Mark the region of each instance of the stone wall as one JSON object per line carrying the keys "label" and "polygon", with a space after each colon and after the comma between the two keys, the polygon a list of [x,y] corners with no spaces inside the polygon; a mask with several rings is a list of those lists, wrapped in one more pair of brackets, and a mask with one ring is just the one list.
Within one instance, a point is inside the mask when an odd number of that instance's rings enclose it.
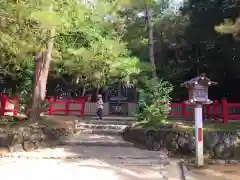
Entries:
{"label": "stone wall", "polygon": [[[60,138],[64,136],[68,136],[73,134],[73,132],[72,128],[48,127],[49,126],[37,125],[36,123],[32,124],[24,125],[18,125],[9,127],[3,126],[5,127],[0,127],[0,150],[4,149],[10,152],[23,151],[29,151],[35,149],[37,149],[43,147],[52,146],[52,145],[57,143]],[[0,156],[2,153],[0,152]]]}
{"label": "stone wall", "polygon": [[[127,128],[123,134],[124,139],[130,141],[135,142],[146,147],[151,150],[158,150],[163,147],[169,151],[175,153],[179,153],[185,155],[195,155],[195,141],[194,132],[188,132],[181,130],[174,129],[170,127],[165,128],[161,128],[153,130],[150,130],[138,128],[131,128]],[[214,132],[204,132],[204,153],[209,156],[213,158],[223,159],[226,158],[240,158],[240,150],[239,146],[240,138],[240,133],[236,132],[226,132],[216,131]]]}

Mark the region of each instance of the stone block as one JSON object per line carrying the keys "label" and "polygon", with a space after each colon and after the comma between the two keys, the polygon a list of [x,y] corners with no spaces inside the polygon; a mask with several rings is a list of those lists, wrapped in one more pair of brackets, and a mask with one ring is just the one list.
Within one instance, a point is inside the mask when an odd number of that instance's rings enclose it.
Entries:
{"label": "stone block", "polygon": [[24,141],[23,144],[23,149],[26,151],[31,151],[35,149],[34,143],[30,141]]}
{"label": "stone block", "polygon": [[[128,127],[123,134],[124,139],[133,142],[144,145],[148,149],[154,150],[161,149],[161,147],[165,148],[169,151],[178,153],[186,155],[195,155],[195,138],[193,132],[186,132],[179,130],[168,128],[164,128],[154,129],[148,130],[139,128],[137,129],[133,127]],[[204,132],[204,152],[208,153],[213,158],[220,158],[220,159],[240,157],[239,137],[237,132],[225,132],[217,131],[215,132]]]}

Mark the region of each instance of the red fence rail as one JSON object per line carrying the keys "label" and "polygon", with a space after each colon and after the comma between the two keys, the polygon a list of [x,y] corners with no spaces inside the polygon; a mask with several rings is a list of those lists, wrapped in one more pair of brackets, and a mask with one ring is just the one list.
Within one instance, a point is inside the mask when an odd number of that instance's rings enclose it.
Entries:
{"label": "red fence rail", "polygon": [[[84,116],[85,106],[85,102],[87,101],[88,97],[86,96],[81,96],[83,97],[78,97],[73,100],[68,99],[60,100],[59,100],[54,97],[50,97],[48,98],[49,106],[48,111],[48,115],[52,115],[52,114],[60,112],[64,112],[67,115],[69,115],[70,112],[79,112],[79,114],[82,118]],[[79,109],[72,109],[71,110],[70,105],[79,105],[82,107]],[[54,106],[58,104],[63,104],[63,108],[57,108]]]}
{"label": "red fence rail", "polygon": [[[55,114],[59,112],[62,112],[67,115],[72,112],[78,113],[81,117],[84,116],[85,107],[85,103],[88,99],[88,97],[86,96],[83,96],[79,97],[75,97],[77,98],[73,100],[67,99],[63,100],[59,100],[54,97],[49,97],[48,99],[48,103],[47,114],[50,115]],[[2,95],[1,98],[0,116],[10,115],[11,116],[17,116],[19,113],[20,115],[20,106],[19,99],[15,97],[9,97],[6,95]],[[63,108],[58,108],[54,106],[61,104],[65,107]],[[72,105],[78,105],[77,109],[76,107],[73,109],[69,107]]]}
{"label": "red fence rail", "polygon": [[[225,99],[220,100],[222,101],[214,100],[212,104],[207,105],[203,105],[203,119],[206,120],[210,120],[221,121],[226,124],[230,120],[240,120],[240,103],[230,103]],[[194,114],[194,105],[188,105],[183,102],[181,103],[174,103],[170,104],[171,110],[169,114],[170,117],[179,117],[185,119],[189,118],[192,119]]]}
{"label": "red fence rail", "polygon": [[[203,105],[203,120],[210,120],[221,121],[226,124],[230,120],[240,120],[240,103],[230,103],[225,99],[220,100],[222,101],[214,100],[212,104],[207,105]],[[80,97],[76,97],[74,100],[70,99],[59,100],[54,97],[49,97],[48,99],[49,105],[47,109],[47,114],[52,115],[60,112],[67,115],[73,112],[78,113],[81,117],[84,116],[85,108],[85,104],[89,98],[86,96],[82,96]],[[170,103],[171,110],[169,114],[170,117],[174,117],[193,120],[194,110],[194,105],[189,105],[183,102],[179,103]],[[19,98],[11,98],[6,95],[1,95],[1,101],[0,116],[9,115],[9,113],[15,117],[20,111]],[[56,107],[57,105],[61,105],[61,107]]]}
{"label": "red fence rail", "polygon": [[0,116],[2,116],[12,114],[14,116],[16,116],[19,112],[20,107],[19,106],[19,99],[15,97],[11,98],[6,95],[2,95],[1,100]]}

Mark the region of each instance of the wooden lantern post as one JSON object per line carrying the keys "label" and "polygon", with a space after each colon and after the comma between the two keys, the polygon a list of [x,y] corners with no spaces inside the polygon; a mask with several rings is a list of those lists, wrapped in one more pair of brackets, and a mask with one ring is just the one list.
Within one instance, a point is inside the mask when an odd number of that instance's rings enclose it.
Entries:
{"label": "wooden lantern post", "polygon": [[181,86],[186,87],[188,90],[189,99],[185,102],[188,104],[194,104],[195,106],[194,111],[195,127],[196,157],[196,163],[197,167],[201,167],[204,166],[203,144],[203,119],[202,112],[203,104],[210,104],[213,102],[212,101],[208,99],[208,87],[214,85],[218,84],[217,83],[212,81],[203,74],[199,76],[183,83]]}

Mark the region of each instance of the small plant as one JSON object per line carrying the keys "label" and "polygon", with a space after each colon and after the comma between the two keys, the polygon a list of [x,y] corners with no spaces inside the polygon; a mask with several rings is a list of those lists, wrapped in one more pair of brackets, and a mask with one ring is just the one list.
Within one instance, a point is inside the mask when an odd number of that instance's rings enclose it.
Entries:
{"label": "small plant", "polygon": [[173,90],[173,86],[168,82],[163,80],[159,80],[158,78],[153,78],[155,79],[148,79],[144,81],[141,88],[138,89],[138,90],[140,94],[140,99],[143,100],[139,102],[139,112],[137,116],[140,121],[146,121],[152,125],[157,124],[163,123],[166,121],[168,113],[170,110],[169,106],[170,100],[170,94]]}

